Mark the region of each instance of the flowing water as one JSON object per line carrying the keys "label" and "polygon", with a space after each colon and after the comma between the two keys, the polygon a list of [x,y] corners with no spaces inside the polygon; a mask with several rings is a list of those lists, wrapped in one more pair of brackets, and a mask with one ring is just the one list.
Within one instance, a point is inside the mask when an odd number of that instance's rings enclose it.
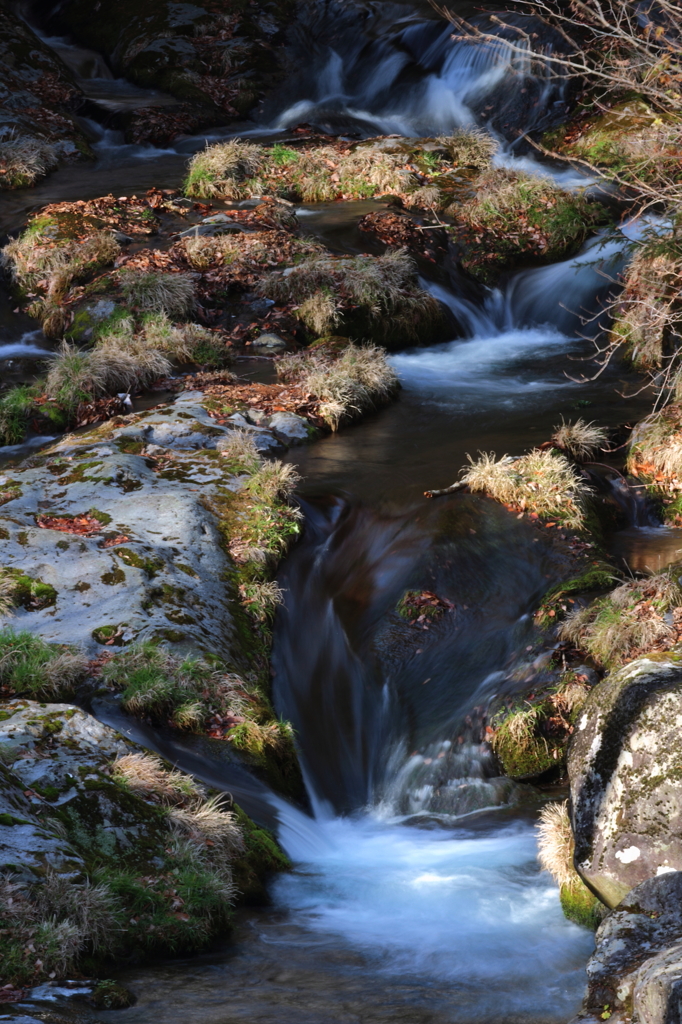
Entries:
{"label": "flowing water", "polygon": [[[112,704],[97,704],[95,713],[219,789],[229,791],[255,819],[276,830],[295,867],[272,883],[269,907],[240,911],[233,940],[199,956],[121,972],[139,1002],[129,1010],[98,1014],[111,1021],[169,1024],[325,1024],[330,1021],[369,1024],[547,1024],[567,1020],[579,1007],[592,935],[563,919],[554,885],[537,865],[534,826],[540,799],[497,777],[477,726],[479,711],[524,658],[536,601],[562,570],[555,553],[538,533],[491,501],[461,494],[427,503],[422,491],[451,484],[470,452],[518,453],[546,439],[560,419],[584,415],[610,427],[648,412],[647,394],[623,401],[638,386],[616,362],[594,383],[590,334],[626,255],[625,234],[592,241],[578,257],[551,267],[519,271],[476,304],[453,286],[424,282],[454,313],[461,335],[447,343],[391,356],[403,386],[398,401],[356,426],[289,453],[305,477],[301,491],[307,533],[281,570],[286,602],[276,624],[273,691],[277,710],[296,725],[311,814],[276,797],[238,765],[225,743],[153,730],[130,721]],[[281,133],[302,120],[335,132],[429,134],[479,122],[503,137],[548,123],[564,109],[563,83],[537,70],[530,54],[514,53],[505,34],[481,46],[452,42],[452,27],[429,11],[388,4],[366,5],[363,15],[333,3],[313,7],[296,30],[303,68],[266,108],[263,125],[246,125],[241,133]],[[0,230],[17,230],[30,208],[48,202],[178,185],[188,155],[203,146],[206,137],[181,140],[167,150],[128,146],[106,124],[107,112],[169,100],[114,79],[103,59],[63,39],[46,39],[83,79],[88,97],[104,114],[89,124],[98,158],[96,166],[62,169],[34,189],[3,197]],[[637,569],[677,557],[677,533],[657,528],[640,500],[607,469],[603,480],[633,525],[614,539],[613,549]],[[7,301],[0,305],[0,365],[7,376],[23,380],[51,346]],[[307,230],[340,252],[367,251],[356,221],[373,204],[322,204],[297,211]],[[454,607],[427,630],[401,625],[389,613],[406,587],[434,589]],[[500,159],[540,170],[507,145]],[[550,168],[568,189],[576,177]]]}

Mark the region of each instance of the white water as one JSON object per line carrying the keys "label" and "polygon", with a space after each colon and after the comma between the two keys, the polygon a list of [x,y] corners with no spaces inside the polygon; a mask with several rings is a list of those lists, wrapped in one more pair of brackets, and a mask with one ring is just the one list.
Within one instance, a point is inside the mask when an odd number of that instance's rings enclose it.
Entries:
{"label": "white water", "polygon": [[337,819],[317,823],[318,840],[313,843],[288,829],[284,844],[297,865],[295,872],[279,877],[272,892],[277,907],[291,911],[298,925],[315,934],[322,945],[340,941],[370,958],[377,985],[390,986],[393,979],[410,980],[427,991],[431,983],[445,986],[453,1005],[452,1021],[504,1020],[508,1014],[520,1014],[520,1019],[565,1020],[577,1009],[583,983],[584,963],[594,943],[590,933],[564,920],[552,879],[538,868],[533,826],[518,822],[480,828],[418,829],[365,816],[355,820]]}

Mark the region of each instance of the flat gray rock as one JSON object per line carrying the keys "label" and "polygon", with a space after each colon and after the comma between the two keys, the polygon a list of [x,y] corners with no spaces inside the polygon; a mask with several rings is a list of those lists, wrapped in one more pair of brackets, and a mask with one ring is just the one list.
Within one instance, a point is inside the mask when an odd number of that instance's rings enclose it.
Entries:
{"label": "flat gray rock", "polygon": [[[231,431],[215,424],[197,402],[196,392],[167,408],[121,418],[85,434],[70,437],[0,476],[0,566],[13,568],[55,589],[53,600],[31,607],[19,607],[0,620],[0,625],[39,633],[46,641],[79,645],[89,655],[139,639],[157,638],[185,649],[205,649],[224,657],[230,656],[234,627],[228,590],[223,581],[231,563],[222,546],[218,522],[206,505],[220,489],[238,490],[242,484],[214,449],[217,441]],[[101,520],[101,529],[85,536],[40,526],[40,515],[59,517],[91,515]]]}
{"label": "flat gray rock", "polygon": [[309,422],[305,418],[289,412],[276,412],[269,419],[269,428],[289,445],[310,441],[311,428]]}

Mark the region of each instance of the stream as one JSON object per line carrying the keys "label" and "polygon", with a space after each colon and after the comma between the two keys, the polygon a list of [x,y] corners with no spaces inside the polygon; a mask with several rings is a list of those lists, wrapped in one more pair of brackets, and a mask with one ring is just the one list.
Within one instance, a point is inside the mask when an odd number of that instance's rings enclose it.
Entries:
{"label": "stream", "polygon": [[[522,799],[495,773],[466,716],[489,700],[526,647],[533,607],[560,571],[549,545],[524,523],[490,500],[460,494],[428,503],[423,490],[448,486],[477,451],[517,454],[547,439],[560,420],[583,416],[609,428],[641,418],[651,407],[637,380],[616,362],[593,383],[592,343],[583,337],[582,316],[597,312],[624,259],[626,236],[594,240],[572,261],[513,274],[479,306],[441,285],[425,283],[463,325],[463,338],[391,356],[403,388],[397,402],[351,427],[287,454],[300,470],[307,533],[281,569],[286,601],[276,623],[273,692],[276,709],[296,727],[312,816],[285,803],[240,767],[218,741],[173,735],[131,722],[112,703],[96,705],[94,713],[214,786],[229,792],[256,820],[276,830],[295,867],[271,884],[271,905],[238,911],[234,936],[203,954],[122,971],[118,977],[137,996],[136,1006],[96,1017],[126,1024],[347,1024],[546,1024],[567,1021],[580,1006],[593,935],[564,919],[553,880],[538,868],[534,826],[543,795]],[[315,58],[266,110],[264,124],[221,133],[283,138],[301,120],[341,133],[348,124],[367,133],[436,134],[455,125],[481,123],[484,101],[492,96],[503,113],[500,91],[514,62],[517,86],[532,84],[527,127],[537,127],[564,102],[561,82],[538,79],[501,45],[472,48],[456,60],[448,44],[452,27],[428,14],[376,4],[361,34],[341,5],[329,4],[301,30],[301,46],[315,34]],[[48,202],[143,193],[148,187],[178,187],[189,155],[204,146],[207,136],[185,139],[166,150],[127,145],[106,123],[111,110],[167,102],[167,97],[115,80],[101,57],[61,39],[45,39],[84,79],[86,96],[103,111],[100,122],[89,122],[98,162],[61,169],[33,189],[2,194],[0,232],[16,231],[30,209]],[[458,614],[420,639],[386,636],[385,614],[406,587],[427,582],[455,604]],[[9,379],[24,379],[51,345],[0,295],[0,366]],[[297,211],[305,230],[339,252],[367,251],[356,220],[376,203],[311,205]],[[678,534],[632,516],[632,525],[612,540],[613,551],[634,569],[660,568],[679,553]],[[53,993],[60,1009],[80,1021],[85,1010]],[[534,162],[506,148],[500,162]],[[568,188],[575,184],[562,169],[552,170]]]}

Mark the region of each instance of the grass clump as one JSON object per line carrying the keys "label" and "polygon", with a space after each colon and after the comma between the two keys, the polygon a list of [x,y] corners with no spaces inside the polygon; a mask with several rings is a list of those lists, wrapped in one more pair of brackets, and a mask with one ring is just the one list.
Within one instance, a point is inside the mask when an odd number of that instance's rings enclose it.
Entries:
{"label": "grass clump", "polygon": [[537,777],[552,769],[564,768],[567,745],[578,712],[589,692],[589,688],[573,672],[566,672],[555,687],[520,703],[514,703],[502,708],[493,715],[491,722],[492,729],[491,744],[506,776],[516,779],[525,779]]}
{"label": "grass clump", "polygon": [[652,372],[667,366],[665,390],[675,390],[679,363],[678,352],[682,335],[682,248],[675,232],[665,236],[653,236],[637,247],[625,272],[623,292],[613,308],[614,317],[611,338],[613,344],[623,346],[628,357],[637,368]]}
{"label": "grass clump", "polygon": [[190,160],[188,174],[185,184],[185,191],[188,196],[207,197],[221,196],[232,199],[243,198],[241,182],[254,176],[262,164],[264,153],[264,147],[235,139],[226,142],[215,144],[196,154]]}
{"label": "grass clump", "polygon": [[33,186],[58,165],[57,151],[54,146],[47,142],[33,137],[15,137],[0,141],[0,190],[6,190]]}
{"label": "grass clump", "polygon": [[120,247],[111,234],[105,231],[96,232],[82,240],[54,238],[55,226],[47,217],[44,222],[39,219],[17,239],[7,244],[2,251],[2,263],[9,272],[13,281],[26,296],[33,299],[26,312],[40,320],[44,333],[51,337],[60,337],[69,322],[69,315],[63,304],[72,285],[86,280],[103,268],[112,264],[120,252]]}
{"label": "grass clump", "polygon": [[562,423],[554,429],[551,439],[553,444],[578,462],[589,460],[607,443],[607,434],[603,429],[591,423],[586,423],[581,417],[573,423],[564,421],[562,416]]}
{"label": "grass clump", "polygon": [[284,356],[277,361],[278,374],[282,379],[297,382],[310,394],[320,399],[319,413],[333,430],[337,430],[341,424],[385,403],[395,393],[399,386],[397,376],[387,360],[385,351],[375,346],[356,346],[351,344],[346,347],[340,356],[334,358],[322,350]]}
{"label": "grass clump", "polygon": [[476,194],[473,198],[447,211],[457,218],[464,230],[460,231],[466,250],[464,264],[488,277],[502,269],[510,262],[524,256],[546,261],[567,257],[577,250],[595,226],[605,221],[604,209],[579,195],[563,191],[549,179],[509,170],[496,168],[482,174],[475,183]]}
{"label": "grass clump", "polygon": [[135,753],[122,756],[115,761],[112,768],[113,777],[132,791],[146,797],[157,798],[171,804],[181,803],[189,798],[197,799],[204,796],[203,788],[190,776],[176,770],[169,770],[164,767],[161,759],[149,754]]}
{"label": "grass clump", "polygon": [[150,317],[145,324],[143,333],[145,341],[148,346],[181,363],[190,363],[211,368],[221,368],[231,363],[231,352],[215,333],[195,323],[188,323],[174,326],[164,312]]}
{"label": "grass clump", "polygon": [[545,450],[536,449],[515,460],[506,455],[498,460],[494,453],[480,453],[477,461],[468,456],[470,465],[462,471],[462,480],[472,492],[482,492],[497,500],[518,510],[536,513],[539,517],[554,519],[569,529],[581,529],[585,526],[586,504],[591,492],[564,454],[553,449]]}
{"label": "grass clump", "polygon": [[204,661],[194,658],[177,659],[162,647],[150,642],[132,645],[105,665],[102,671],[103,680],[115,689],[122,690],[122,707],[130,713],[163,724],[170,724],[189,731],[203,731],[214,714],[240,714],[250,702],[255,703],[255,698],[247,691],[246,684],[237,676],[219,671]]}
{"label": "grass clump", "polygon": [[40,700],[61,699],[73,695],[76,686],[86,678],[88,667],[87,659],[77,649],[47,643],[42,639],[27,632],[15,632],[9,629],[0,631],[0,684],[14,694]]}
{"label": "grass clump", "polygon": [[79,883],[50,871],[42,882],[32,884],[26,880],[7,874],[0,877],[0,923],[2,927],[0,949],[3,959],[3,977],[10,977],[15,985],[35,984],[36,977],[63,976],[73,973],[81,956],[86,953],[103,955],[112,952],[121,929],[117,914],[118,902],[110,887],[104,883],[94,884],[90,881]]}
{"label": "grass clump", "polygon": [[23,440],[30,416],[35,407],[34,393],[31,387],[23,385],[6,390],[0,397],[0,446],[17,444]]}
{"label": "grass clump", "polygon": [[588,653],[599,664],[608,669],[617,667],[647,652],[665,649],[673,643],[676,635],[673,626],[677,609],[682,608],[682,590],[672,569],[643,579],[628,581],[586,607],[576,609],[567,617],[560,629],[560,639],[572,642],[580,649]]}
{"label": "grass clump", "polygon": [[169,374],[171,370],[171,363],[161,352],[146,345],[143,339],[127,338],[118,335],[102,337],[92,350],[82,350],[67,342],[63,342],[56,356],[51,360],[45,384],[46,396],[60,404],[69,414],[73,414],[81,403],[99,397],[138,390]]}
{"label": "grass clump", "polygon": [[120,284],[126,303],[137,310],[161,313],[172,318],[179,319],[191,313],[195,305],[194,283],[189,276],[179,273],[166,273],[158,271],[143,271],[132,269],[123,269],[119,275]]}
{"label": "grass clump", "polygon": [[435,333],[445,325],[444,315],[439,303],[418,285],[414,263],[405,250],[396,250],[379,257],[364,256],[346,257],[313,256],[299,263],[285,273],[274,272],[263,279],[258,287],[261,293],[278,301],[299,303],[297,314],[313,333],[321,336],[331,333],[340,323],[344,326],[342,332],[361,338],[369,333],[391,344],[433,339]]}
{"label": "grass clump", "polygon": [[550,873],[559,888],[562,909],[566,917],[578,924],[595,930],[608,910],[585,885],[574,867],[574,840],[568,810],[568,800],[560,803],[548,803],[541,811],[537,828],[538,846],[538,859],[542,868]]}

